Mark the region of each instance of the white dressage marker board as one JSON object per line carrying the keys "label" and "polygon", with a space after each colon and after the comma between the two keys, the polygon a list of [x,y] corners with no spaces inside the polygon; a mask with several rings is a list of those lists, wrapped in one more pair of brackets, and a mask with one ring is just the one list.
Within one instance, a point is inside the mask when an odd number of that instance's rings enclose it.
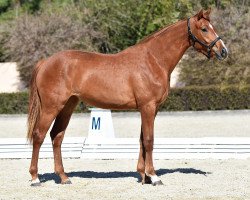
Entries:
{"label": "white dressage marker board", "polygon": [[114,138],[114,131],[112,119],[111,110],[102,109],[98,108],[91,108],[91,114],[90,119],[88,136],[89,138],[93,138],[97,140],[105,138]]}
{"label": "white dressage marker board", "polygon": [[[231,138],[227,137],[215,138],[208,137],[206,138],[155,138],[154,150],[153,155],[154,159],[206,159],[210,158],[219,159],[230,159],[228,158],[243,159],[250,158],[250,137],[235,137]],[[66,137],[63,142],[62,147],[62,154],[63,158],[101,159],[137,159],[139,151],[139,138],[108,138],[100,140],[95,140],[94,138],[74,137]],[[18,138],[7,138],[5,139],[0,139],[0,158],[31,158],[32,150],[31,146],[27,144],[26,139]],[[40,153],[40,158],[53,158],[53,153],[51,141],[48,138],[42,145]]]}

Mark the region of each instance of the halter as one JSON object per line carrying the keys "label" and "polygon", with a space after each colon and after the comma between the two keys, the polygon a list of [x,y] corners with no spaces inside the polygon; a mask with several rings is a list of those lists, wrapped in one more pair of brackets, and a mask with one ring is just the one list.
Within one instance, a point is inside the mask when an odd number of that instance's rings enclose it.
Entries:
{"label": "halter", "polygon": [[189,40],[193,41],[192,42],[192,46],[196,49],[195,47],[195,43],[198,42],[199,44],[207,49],[207,54],[206,54],[202,52],[209,60],[211,57],[211,51],[213,47],[216,43],[217,41],[221,39],[221,37],[219,36],[208,45],[201,41],[194,35],[192,33],[190,27],[190,18],[188,18],[187,22],[188,30],[188,34]]}

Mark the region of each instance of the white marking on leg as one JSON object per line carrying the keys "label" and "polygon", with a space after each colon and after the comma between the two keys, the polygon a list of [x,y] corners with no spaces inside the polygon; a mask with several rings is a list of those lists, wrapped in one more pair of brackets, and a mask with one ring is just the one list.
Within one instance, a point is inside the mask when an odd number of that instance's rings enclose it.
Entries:
{"label": "white marking on leg", "polygon": [[152,179],[151,180],[151,181],[153,184],[159,181],[161,181],[159,177],[157,175],[153,175],[145,174]]}
{"label": "white marking on leg", "polygon": [[39,178],[35,178],[37,179],[31,181],[31,184],[35,184],[40,183],[40,182]]}
{"label": "white marking on leg", "polygon": [[160,178],[156,175],[154,175],[150,177],[152,182],[152,183],[156,183],[156,182],[160,181]]}

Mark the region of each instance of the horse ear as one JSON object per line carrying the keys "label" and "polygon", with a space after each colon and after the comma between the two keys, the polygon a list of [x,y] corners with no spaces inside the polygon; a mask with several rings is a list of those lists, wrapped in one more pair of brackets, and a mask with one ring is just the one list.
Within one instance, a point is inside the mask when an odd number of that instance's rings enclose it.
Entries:
{"label": "horse ear", "polygon": [[209,9],[203,12],[203,16],[204,18],[209,20],[211,18],[209,17],[211,12],[211,8],[207,8]]}
{"label": "horse ear", "polygon": [[197,14],[198,21],[199,20],[202,18],[203,18],[203,16],[204,10],[202,8]]}
{"label": "horse ear", "polygon": [[211,12],[211,8],[208,8],[208,10],[205,10],[201,9],[197,15],[198,20],[202,19],[203,18],[207,19],[208,20],[211,18],[209,16]]}

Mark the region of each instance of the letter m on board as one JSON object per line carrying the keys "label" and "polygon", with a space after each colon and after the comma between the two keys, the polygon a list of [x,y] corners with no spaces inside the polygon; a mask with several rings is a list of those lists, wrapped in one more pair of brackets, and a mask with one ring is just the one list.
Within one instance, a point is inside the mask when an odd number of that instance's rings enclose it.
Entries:
{"label": "letter m on board", "polygon": [[95,130],[97,129],[100,130],[100,117],[97,118],[97,121],[95,117],[93,117],[92,120],[92,129],[96,129]]}

